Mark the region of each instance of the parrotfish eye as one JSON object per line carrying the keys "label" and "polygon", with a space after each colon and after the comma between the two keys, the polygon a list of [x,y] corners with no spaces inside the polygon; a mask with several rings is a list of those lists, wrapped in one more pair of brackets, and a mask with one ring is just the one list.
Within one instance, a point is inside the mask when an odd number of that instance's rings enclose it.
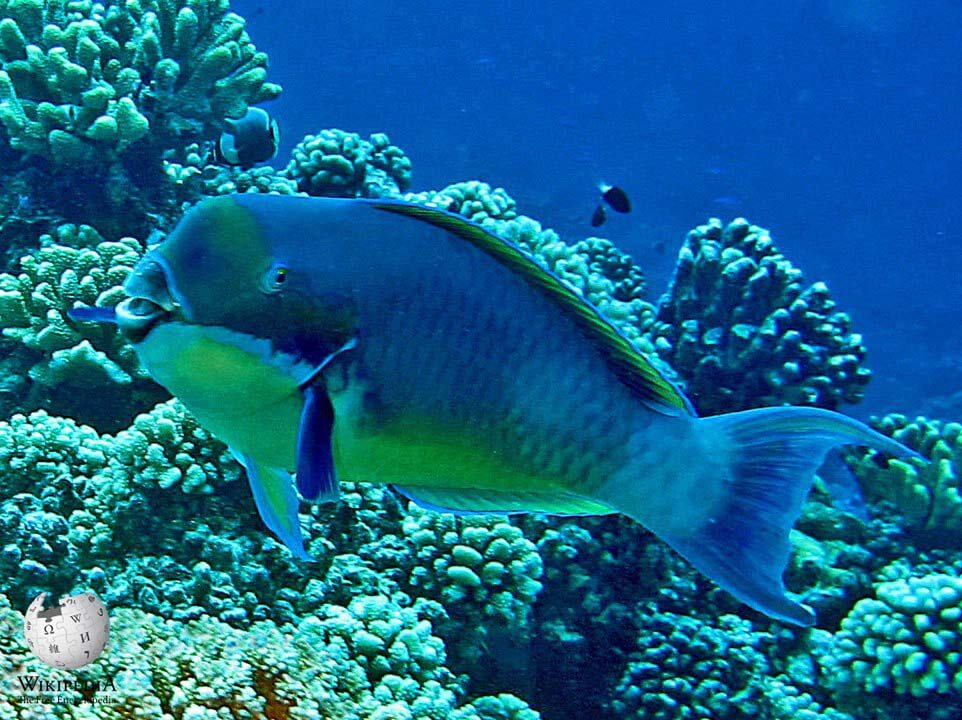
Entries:
{"label": "parrotfish eye", "polygon": [[265,292],[272,293],[277,293],[281,291],[288,280],[289,274],[288,268],[284,265],[279,263],[275,263],[267,271],[262,281],[262,288]]}

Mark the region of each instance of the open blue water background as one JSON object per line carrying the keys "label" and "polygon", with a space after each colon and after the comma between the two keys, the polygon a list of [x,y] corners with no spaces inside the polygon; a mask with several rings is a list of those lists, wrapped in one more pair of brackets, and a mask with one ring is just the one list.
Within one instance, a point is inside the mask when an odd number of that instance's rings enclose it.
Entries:
{"label": "open blue water background", "polygon": [[520,210],[573,240],[592,233],[588,223],[600,179],[629,189],[636,211],[609,220],[604,234],[633,254],[658,293],[670,275],[675,250],[687,230],[714,215],[727,220],[740,215],[771,229],[779,248],[813,280],[824,279],[865,337],[876,376],[856,414],[888,411],[953,413],[937,403],[962,390],[962,206],[957,178],[962,164],[962,4],[956,0],[800,0],[703,2],[488,2],[454,3],[421,0],[332,3],[313,0],[233,0],[256,43],[272,57],[272,77],[286,92],[271,108],[283,127],[281,163],[300,136],[327,127],[388,134],[414,162],[415,190],[476,178],[505,187],[518,201]]}

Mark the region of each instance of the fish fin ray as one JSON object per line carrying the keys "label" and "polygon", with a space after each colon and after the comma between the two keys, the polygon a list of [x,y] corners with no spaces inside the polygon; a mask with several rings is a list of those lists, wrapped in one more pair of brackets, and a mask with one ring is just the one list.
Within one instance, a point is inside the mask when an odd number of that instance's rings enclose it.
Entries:
{"label": "fish fin ray", "polygon": [[719,512],[690,533],[662,532],[650,522],[649,527],[700,571],[737,598],[772,617],[806,627],[815,623],[812,611],[786,595],[782,577],[791,553],[789,535],[812,485],[815,473],[829,449],[844,444],[867,445],[901,457],[914,455],[911,451],[859,422],[838,413],[816,408],[781,407],[759,409],[696,420],[729,444],[731,455],[728,477],[718,479],[726,488]]}
{"label": "fish fin ray", "polygon": [[314,383],[303,388],[304,402],[297,434],[297,461],[296,480],[297,490],[305,500],[319,502],[335,501],[339,496],[339,488],[335,471],[332,446],[332,435],[334,420],[334,411],[327,394]]}
{"label": "fish fin ray", "polygon": [[616,511],[605,503],[573,494],[530,491],[517,492],[458,488],[412,487],[392,485],[395,490],[421,507],[436,512],[447,512],[461,515],[538,513],[574,516],[611,514]]}
{"label": "fish fin ray", "polygon": [[245,468],[256,506],[264,523],[298,559],[312,560],[311,556],[306,552],[298,515],[298,500],[290,474],[282,470],[260,466],[250,456],[233,453]]}
{"label": "fish fin ray", "polygon": [[581,296],[573,286],[537,263],[530,254],[511,241],[496,235],[479,225],[449,211],[404,201],[379,199],[366,201],[376,209],[420,220],[450,233],[469,242],[520,276],[572,318],[583,334],[599,348],[608,365],[623,384],[652,409],[667,415],[695,415],[692,406],[684,395],[630,340],[593,305]]}
{"label": "fish fin ray", "polygon": [[79,306],[68,309],[67,314],[70,319],[80,322],[85,322],[115,324],[117,323],[116,310],[112,307],[100,307]]}

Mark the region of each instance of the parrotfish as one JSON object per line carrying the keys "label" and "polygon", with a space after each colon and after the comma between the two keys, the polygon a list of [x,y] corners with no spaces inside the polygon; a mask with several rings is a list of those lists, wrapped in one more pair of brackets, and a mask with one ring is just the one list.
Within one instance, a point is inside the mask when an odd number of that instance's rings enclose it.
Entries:
{"label": "parrotfish", "polygon": [[152,377],[178,398],[244,465],[259,512],[267,526],[299,557],[307,557],[298,517],[298,502],[336,500],[339,481],[386,483],[425,508],[461,513],[623,514],[642,524],[732,595],[774,618],[806,626],[815,621],[811,610],[787,596],[781,577],[791,552],[788,537],[824,454],[839,444],[861,444],[901,457],[913,454],[902,445],[843,415],[817,408],[774,407],[699,419],[684,394],[572,285],[543,268],[521,248],[450,212],[399,201],[242,195],[205,200],[190,210],[164,242],[146,254],[125,284],[128,297],[111,313],[77,308],[77,319],[114,320]]}
{"label": "parrotfish", "polygon": [[214,147],[214,161],[242,167],[248,167],[274,158],[277,154],[280,142],[280,130],[277,122],[267,111],[257,107],[251,107],[243,117],[235,119],[227,119],[225,128]]}

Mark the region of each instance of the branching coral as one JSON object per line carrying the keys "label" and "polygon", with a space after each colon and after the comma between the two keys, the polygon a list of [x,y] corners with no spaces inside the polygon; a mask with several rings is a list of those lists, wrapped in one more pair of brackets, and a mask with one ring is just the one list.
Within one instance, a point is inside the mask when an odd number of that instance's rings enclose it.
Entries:
{"label": "branching coral", "polygon": [[[112,612],[110,645],[98,661],[69,677],[87,684],[110,683],[110,703],[91,703],[95,693],[68,688],[61,693],[68,702],[45,706],[47,717],[80,720],[136,717],[145,720],[162,720],[169,717],[238,719],[261,718],[353,718],[491,720],[499,717],[536,720],[539,715],[511,696],[484,697],[458,710],[460,687],[444,666],[444,643],[432,634],[431,624],[416,613],[376,597],[360,597],[348,607],[326,606],[320,614],[283,629],[264,621],[243,632],[210,618],[179,624],[136,610],[116,609]],[[19,643],[21,618],[0,595],[0,627],[4,628],[2,668],[5,682],[16,683],[14,675],[35,674],[50,678],[50,669],[31,658]],[[46,693],[20,693],[8,700],[8,708],[24,714]]]}
{"label": "branching coral", "polygon": [[317,135],[308,135],[295,147],[285,172],[288,178],[296,181],[299,190],[315,196],[354,197],[372,197],[397,196],[410,186],[411,163],[401,149],[391,144],[386,134],[378,133],[365,140],[358,135],[337,129],[321,130]]}
{"label": "branching coral", "polygon": [[0,325],[6,338],[22,344],[30,352],[24,361],[31,363],[22,370],[34,383],[32,401],[110,429],[130,418],[139,407],[163,397],[163,391],[150,381],[131,348],[111,326],[78,322],[68,317],[67,312],[76,306],[112,307],[125,297],[121,285],[144,252],[143,244],[132,237],[115,242],[106,242],[89,226],[61,225],[54,236],[42,236],[40,250],[21,259],[18,275],[0,274]]}
{"label": "branching coral", "polygon": [[29,0],[1,0],[0,9],[0,119],[15,150],[47,157],[62,165],[92,165],[122,153],[150,133],[150,142],[163,148],[214,131],[225,117],[242,117],[249,104],[276,97],[280,88],[266,82],[266,56],[256,51],[244,29],[243,19],[228,11],[229,0],[135,0],[131,2],[108,0],[104,3]]}
{"label": "branching coral", "polygon": [[956,708],[962,693],[962,656],[959,651],[962,634],[962,580],[954,576],[937,574],[882,583],[876,587],[876,597],[860,600],[842,623],[841,630],[833,639],[829,655],[825,659],[825,680],[844,703],[856,707],[872,695],[894,700],[897,696],[930,697],[943,694]]}
{"label": "branching coral", "polygon": [[510,220],[517,217],[516,202],[503,188],[492,188],[489,184],[479,181],[468,181],[449,185],[437,191],[431,190],[403,195],[405,200],[458,213],[475,222],[482,224],[487,220]]}
{"label": "branching coral", "polygon": [[190,203],[203,196],[212,196],[236,193],[252,193],[298,194],[297,183],[286,177],[272,167],[243,168],[231,166],[209,164],[209,151],[199,144],[192,144],[186,148],[183,154],[183,162],[165,161],[165,170],[174,187],[178,199],[184,203]]}
{"label": "branching coral", "polygon": [[863,366],[865,352],[860,335],[852,332],[850,316],[837,310],[824,283],[807,284],[800,271],[777,251],[768,232],[739,219],[724,227],[715,219],[687,234],[670,288],[659,304],[657,321],[649,334],[658,352],[683,378],[690,398],[702,414],[713,414],[766,405],[799,404],[830,408],[860,400],[871,373]]}
{"label": "branching coral", "polygon": [[903,415],[893,414],[872,421],[872,425],[881,432],[895,438],[930,461],[926,463],[911,459],[899,460],[887,459],[872,450],[851,456],[850,461],[868,497],[875,501],[888,501],[911,529],[929,542],[942,545],[950,544],[962,537],[962,490],[959,479],[962,468],[962,425],[918,418],[913,421]]}
{"label": "branching coral", "polygon": [[403,535],[412,545],[410,559],[412,566],[405,590],[413,596],[438,599],[448,612],[447,626],[440,629],[460,656],[476,660],[489,633],[508,632],[517,642],[523,642],[530,629],[531,608],[541,588],[542,562],[535,546],[524,537],[520,529],[497,517],[471,517],[460,519],[455,516],[424,511],[412,505],[401,527]]}
{"label": "branching coral", "polygon": [[712,625],[684,615],[657,614],[646,619],[645,626],[638,639],[638,650],[632,654],[610,706],[617,717],[640,717],[664,720],[707,718],[754,718],[762,690],[758,681],[770,668],[765,651],[773,642],[772,636],[752,631],[750,623],[733,615],[722,616]]}

